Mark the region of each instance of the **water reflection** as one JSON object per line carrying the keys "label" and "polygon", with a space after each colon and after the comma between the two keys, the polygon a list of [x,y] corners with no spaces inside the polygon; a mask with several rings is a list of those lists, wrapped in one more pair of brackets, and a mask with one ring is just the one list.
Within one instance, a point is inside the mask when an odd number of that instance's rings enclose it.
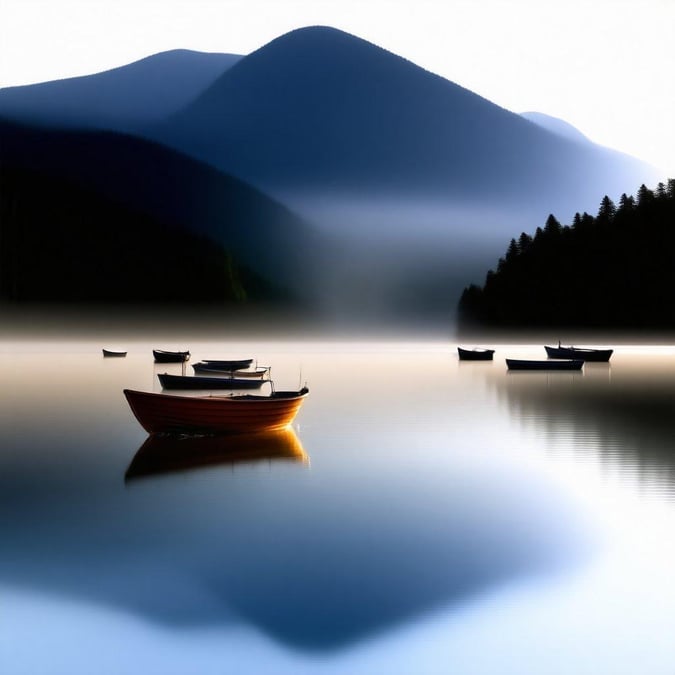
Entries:
{"label": "water reflection", "polygon": [[308,463],[310,459],[305,452],[299,438],[291,428],[281,430],[226,436],[208,436],[151,434],[136,453],[125,473],[125,482],[154,475],[192,470],[212,466],[233,465],[241,463],[287,460]]}
{"label": "water reflection", "polygon": [[586,363],[583,375],[527,373],[508,373],[508,377],[486,372],[486,377],[509,407],[512,414],[528,425],[545,432],[551,446],[572,448],[575,453],[597,453],[597,459],[607,471],[616,471],[625,477],[634,477],[645,488],[660,497],[666,496],[675,502],[675,359],[658,360],[645,354],[631,354],[615,365],[600,363]]}
{"label": "water reflection", "polygon": [[[564,519],[567,514],[532,494],[521,496],[522,483],[507,489],[495,476],[481,484],[465,474],[455,480],[417,486],[413,471],[410,481],[390,477],[386,484],[371,475],[336,483],[321,481],[302,490],[295,500],[272,512],[265,510],[264,522],[253,520],[245,531],[229,532],[230,546],[227,561],[209,570],[207,587],[239,616],[279,642],[304,651],[332,651],[374,637],[437,609],[459,607],[478,594],[508,581],[569,564],[575,553],[577,532]],[[454,491],[453,497],[442,495]]]}
{"label": "water reflection", "polygon": [[[512,461],[509,450],[522,439],[485,391],[485,379],[463,368],[460,378],[446,352],[382,346],[351,347],[318,344],[277,352],[272,348],[252,350],[273,365],[281,381],[296,381],[300,351],[304,371],[316,392],[301,413],[302,439],[312,458],[312,471],[297,470],[307,456],[294,435],[249,447],[210,447],[218,442],[149,440],[131,457],[144,438],[121,394],[123,387],[153,389],[157,375],[144,347],[112,365],[95,349],[50,361],[50,376],[38,389],[26,375],[36,362],[27,355],[21,368],[14,353],[2,367],[9,384],[1,393],[0,516],[4,525],[0,583],[113,608],[160,626],[181,629],[199,645],[200,629],[217,629],[225,645],[238,645],[234,627],[252,627],[274,658],[266,638],[305,658],[311,672],[315,652],[338,652],[438,611],[449,615],[502,584],[571,567],[587,554],[584,527],[573,504],[539,473]],[[126,470],[128,480],[178,470],[164,480],[147,480],[131,489],[120,481]],[[186,471],[193,468],[236,463],[237,470]],[[381,666],[372,672],[388,672],[389,650],[383,640]],[[270,461],[270,470],[257,471],[252,455]],[[196,345],[205,354],[216,352],[215,345]],[[36,426],[34,410],[45,410]],[[378,372],[378,377],[357,377],[364,372]]]}

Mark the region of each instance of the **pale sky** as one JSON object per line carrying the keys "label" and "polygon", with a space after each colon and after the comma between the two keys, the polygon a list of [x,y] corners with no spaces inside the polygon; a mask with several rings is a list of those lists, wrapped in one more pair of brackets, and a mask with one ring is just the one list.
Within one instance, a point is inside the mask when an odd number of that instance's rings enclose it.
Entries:
{"label": "pale sky", "polygon": [[321,24],[339,28],[377,44],[475,92],[514,112],[538,111],[564,119],[597,142],[644,159],[664,169],[664,176],[675,177],[675,0],[0,0],[0,86],[11,86],[98,72],[165,50],[177,48],[247,54],[281,34],[301,26]]}

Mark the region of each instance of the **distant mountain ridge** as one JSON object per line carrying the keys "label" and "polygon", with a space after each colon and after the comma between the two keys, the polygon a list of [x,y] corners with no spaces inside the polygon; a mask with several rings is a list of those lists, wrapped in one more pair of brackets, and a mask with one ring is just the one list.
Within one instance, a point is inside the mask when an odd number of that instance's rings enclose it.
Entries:
{"label": "distant mountain ridge", "polygon": [[30,85],[4,88],[0,90],[0,115],[20,121],[42,124],[86,128],[103,128],[126,130],[164,118],[192,100],[242,57],[234,54],[207,53],[181,49],[156,54],[132,63],[100,73]]}

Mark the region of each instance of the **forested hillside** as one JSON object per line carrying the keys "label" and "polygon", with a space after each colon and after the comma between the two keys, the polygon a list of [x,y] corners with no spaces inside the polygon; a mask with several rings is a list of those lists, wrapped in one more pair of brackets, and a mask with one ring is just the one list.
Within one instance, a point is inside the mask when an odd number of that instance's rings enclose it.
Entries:
{"label": "forested hillside", "polygon": [[0,118],[0,299],[13,301],[162,302],[306,303],[307,297],[297,271],[301,264],[307,270],[326,248],[308,225],[279,203],[239,180],[161,146],[127,134],[100,131],[50,128],[20,124]]}
{"label": "forested hillside", "polygon": [[178,228],[69,181],[31,171],[0,169],[0,302],[100,302],[222,303],[237,304],[290,301],[286,295],[244,265],[226,248],[201,235]]}
{"label": "forested hillside", "polygon": [[652,190],[642,185],[635,196],[622,195],[617,206],[607,195],[602,199],[597,215],[576,214],[571,225],[562,226],[553,215],[549,216],[543,229],[538,227],[533,237],[523,231],[518,240],[512,239],[504,257],[499,259],[496,269],[488,271],[484,286],[472,285],[465,289],[459,304],[460,323],[515,327],[554,326],[656,328],[675,327],[675,179],[670,179]]}

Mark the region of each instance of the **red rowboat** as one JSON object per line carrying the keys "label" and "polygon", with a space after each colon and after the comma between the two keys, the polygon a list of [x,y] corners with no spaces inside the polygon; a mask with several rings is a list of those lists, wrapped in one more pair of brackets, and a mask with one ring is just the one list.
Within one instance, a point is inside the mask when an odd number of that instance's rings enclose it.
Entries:
{"label": "red rowboat", "polygon": [[192,433],[203,434],[244,433],[285,428],[292,422],[309,391],[307,386],[298,391],[273,391],[269,396],[248,394],[224,396],[180,396],[136,391],[125,389],[124,393],[133,413],[144,429],[150,433]]}

